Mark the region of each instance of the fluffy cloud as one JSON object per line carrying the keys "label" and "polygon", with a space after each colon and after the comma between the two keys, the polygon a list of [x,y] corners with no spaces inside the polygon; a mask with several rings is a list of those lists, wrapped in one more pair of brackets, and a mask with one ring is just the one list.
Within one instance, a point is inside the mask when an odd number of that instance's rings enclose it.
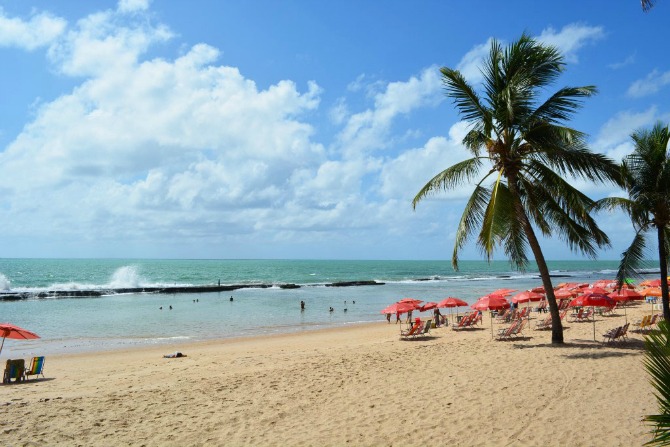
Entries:
{"label": "fluffy cloud", "polygon": [[419,108],[438,105],[444,98],[440,93],[441,83],[436,66],[426,69],[417,77],[412,77],[406,82],[390,82],[384,90],[374,96],[374,107],[352,115],[348,118],[345,126],[338,136],[336,144],[338,149],[348,158],[355,158],[370,152],[385,149],[390,145],[388,138],[393,120],[400,115],[408,114]]}
{"label": "fluffy cloud", "polygon": [[550,27],[544,30],[537,38],[540,41],[557,47],[565,57],[566,61],[570,63],[578,63],[578,58],[577,53],[581,48],[605,37],[604,29],[600,26],[596,27],[580,24],[571,24],[565,26],[558,32],[554,29]]}
{"label": "fluffy cloud", "polygon": [[5,15],[1,7],[0,10],[0,47],[16,47],[31,51],[41,47],[47,46],[60,36],[66,28],[67,24],[65,20],[46,13],[35,14],[27,21],[17,18],[10,18]]}
{"label": "fluffy cloud", "polygon": [[[343,129],[328,148],[314,140],[315,130],[311,122],[320,105],[322,89],[312,81],[302,91],[292,80],[280,80],[262,90],[236,68],[219,63],[220,50],[206,44],[195,44],[174,60],[145,58],[150,48],[173,38],[173,33],[163,24],[154,25],[142,15],[148,2],[120,1],[118,9],[96,13],[82,19],[49,43],[47,55],[56,72],[83,79],[73,90],[37,107],[34,119],[0,154],[0,212],[3,235],[18,238],[28,235],[112,245],[119,240],[158,245],[160,240],[182,245],[208,240],[212,244],[238,244],[247,237],[270,243],[320,242],[327,233],[332,241],[372,232],[370,241],[383,235],[372,228],[385,226],[402,212],[406,226],[413,220],[406,194],[391,194],[391,179],[379,180],[385,161],[382,149],[397,148],[392,125],[397,118],[443,102],[438,71],[434,66],[407,80],[382,84],[378,81],[367,89],[372,106],[352,114],[343,100],[337,102],[330,114]],[[438,153],[416,173],[415,183],[429,179],[431,163],[447,163]],[[434,143],[428,143],[425,159],[429,159]]]}
{"label": "fluffy cloud", "polygon": [[[578,24],[568,24],[559,31],[550,27],[542,31],[539,36],[534,37],[539,41],[557,47],[564,56],[567,62],[575,63],[578,62],[577,52],[586,45],[594,42],[604,37],[604,31],[602,27],[594,27]],[[489,53],[491,43],[493,39],[489,38],[486,42],[475,46],[463,56],[456,67],[470,83],[478,83],[482,81],[483,77],[480,71],[482,63]],[[505,45],[505,41],[500,41],[501,45]]]}
{"label": "fluffy cloud", "polygon": [[670,83],[670,71],[664,72],[662,73],[657,70],[654,70],[643,79],[637,80],[631,84],[627,91],[627,95],[634,98],[638,98],[655,94],[662,88]]}

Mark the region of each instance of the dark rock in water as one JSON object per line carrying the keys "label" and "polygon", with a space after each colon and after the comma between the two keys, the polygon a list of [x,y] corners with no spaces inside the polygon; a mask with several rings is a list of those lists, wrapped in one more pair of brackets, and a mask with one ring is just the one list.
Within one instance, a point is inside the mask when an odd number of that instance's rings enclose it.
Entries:
{"label": "dark rock in water", "polygon": [[550,274],[549,276],[552,278],[569,278],[573,277],[571,275],[555,274]]}
{"label": "dark rock in water", "polygon": [[346,282],[339,282],[328,284],[325,285],[328,287],[343,287],[358,286],[379,285],[383,285],[386,283],[383,283],[375,281],[350,281]]}
{"label": "dark rock in water", "polygon": [[0,301],[14,301],[21,300],[29,298],[30,295],[27,293],[0,293]]}
{"label": "dark rock in water", "polygon": [[295,289],[300,288],[300,286],[295,284],[281,284],[279,287],[282,289]]}

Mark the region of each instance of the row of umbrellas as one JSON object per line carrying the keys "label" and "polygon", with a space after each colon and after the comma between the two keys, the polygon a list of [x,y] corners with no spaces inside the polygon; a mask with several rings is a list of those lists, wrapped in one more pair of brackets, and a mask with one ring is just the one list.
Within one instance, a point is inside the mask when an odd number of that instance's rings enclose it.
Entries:
{"label": "row of umbrellas", "polygon": [[[661,290],[657,287],[649,287],[639,292],[629,288],[623,288],[614,292],[609,292],[605,287],[611,288],[614,283],[610,281],[606,282],[595,282],[593,286],[572,284],[562,284],[555,292],[555,298],[560,299],[571,299],[569,307],[614,307],[617,303],[635,300],[641,300],[648,296],[661,296]],[[448,308],[469,306],[467,302],[454,297],[450,297],[437,303],[431,301],[421,306],[422,300],[410,298],[405,298],[387,307],[380,312],[383,314],[401,314],[416,310],[423,311],[436,308]],[[508,309],[512,304],[505,298],[517,290],[511,289],[499,289],[478,299],[471,307],[477,311]],[[517,294],[510,299],[512,303],[523,303],[539,301],[545,299],[544,288],[540,287]],[[625,318],[627,323],[627,313],[624,305]],[[595,318],[594,321],[593,319],[595,341]]]}

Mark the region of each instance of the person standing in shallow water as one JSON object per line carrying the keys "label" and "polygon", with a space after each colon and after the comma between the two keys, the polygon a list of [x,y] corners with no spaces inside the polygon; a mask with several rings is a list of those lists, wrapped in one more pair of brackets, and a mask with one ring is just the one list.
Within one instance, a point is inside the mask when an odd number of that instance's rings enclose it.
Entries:
{"label": "person standing in shallow water", "polygon": [[304,311],[305,309],[305,302],[301,300],[300,305],[301,311]]}

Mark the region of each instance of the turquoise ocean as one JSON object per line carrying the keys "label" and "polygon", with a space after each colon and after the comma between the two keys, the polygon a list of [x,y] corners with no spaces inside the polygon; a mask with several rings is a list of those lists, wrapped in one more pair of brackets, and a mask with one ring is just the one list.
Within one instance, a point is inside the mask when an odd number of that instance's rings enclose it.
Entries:
{"label": "turquoise ocean", "polygon": [[[36,332],[42,337],[37,340],[7,340],[1,354],[5,358],[43,354],[87,352],[150,345],[167,345],[172,350],[183,342],[285,333],[384,321],[381,309],[405,296],[435,302],[452,295],[472,303],[479,297],[501,287],[523,291],[542,284],[534,267],[522,272],[515,271],[507,261],[461,261],[459,271],[454,271],[449,261],[355,261],[333,260],[148,260],[126,259],[0,259],[0,294],[27,292],[32,296],[27,299],[0,302],[0,322],[8,322]],[[619,261],[550,261],[549,265],[556,284],[563,282],[587,282],[614,277]],[[239,289],[229,292],[162,294],[146,293],[108,293],[107,290],[127,288],[218,285],[266,284],[272,287]],[[39,292],[48,290],[100,290],[104,292],[101,297],[38,298]],[[327,284],[345,281],[377,281],[385,284],[372,286],[328,287]],[[282,289],[279,284],[297,284],[300,288]],[[306,310],[300,311],[300,301],[306,301]]]}

